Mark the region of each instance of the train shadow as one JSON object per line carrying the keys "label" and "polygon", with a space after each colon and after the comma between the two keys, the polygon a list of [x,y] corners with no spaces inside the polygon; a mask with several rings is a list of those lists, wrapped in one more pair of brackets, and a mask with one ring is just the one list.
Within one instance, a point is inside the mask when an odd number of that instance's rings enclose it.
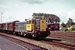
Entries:
{"label": "train shadow", "polygon": [[39,41],[47,41],[51,42],[56,41],[63,41],[61,39],[51,38],[39,39],[31,37],[27,37],[21,36],[25,38],[34,40]]}
{"label": "train shadow", "polygon": [[45,41],[51,41],[49,42],[58,41],[63,41],[61,39],[51,38],[46,38],[42,40]]}

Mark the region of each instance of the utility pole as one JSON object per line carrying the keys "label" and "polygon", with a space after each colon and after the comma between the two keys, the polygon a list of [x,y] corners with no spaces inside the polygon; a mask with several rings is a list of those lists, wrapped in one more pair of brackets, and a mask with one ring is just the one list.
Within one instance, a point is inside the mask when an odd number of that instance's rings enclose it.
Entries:
{"label": "utility pole", "polygon": [[1,11],[1,23],[2,21],[3,11],[2,13]]}

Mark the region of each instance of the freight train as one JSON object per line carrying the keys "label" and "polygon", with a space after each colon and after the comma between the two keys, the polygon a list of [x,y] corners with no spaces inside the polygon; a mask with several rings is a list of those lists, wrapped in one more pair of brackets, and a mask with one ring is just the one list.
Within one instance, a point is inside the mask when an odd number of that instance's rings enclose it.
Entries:
{"label": "freight train", "polygon": [[47,27],[46,20],[44,19],[33,19],[31,20],[22,22],[16,21],[4,23],[0,23],[0,32],[10,33],[11,34],[20,35],[28,37],[33,37],[37,39],[43,39],[47,37],[50,33],[50,31]]}

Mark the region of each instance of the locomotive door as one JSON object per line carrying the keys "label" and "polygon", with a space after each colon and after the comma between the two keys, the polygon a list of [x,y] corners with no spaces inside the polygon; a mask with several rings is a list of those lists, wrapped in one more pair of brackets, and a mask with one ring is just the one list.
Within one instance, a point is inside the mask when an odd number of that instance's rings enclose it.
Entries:
{"label": "locomotive door", "polygon": [[40,31],[46,31],[46,20],[42,19],[44,20],[40,20]]}

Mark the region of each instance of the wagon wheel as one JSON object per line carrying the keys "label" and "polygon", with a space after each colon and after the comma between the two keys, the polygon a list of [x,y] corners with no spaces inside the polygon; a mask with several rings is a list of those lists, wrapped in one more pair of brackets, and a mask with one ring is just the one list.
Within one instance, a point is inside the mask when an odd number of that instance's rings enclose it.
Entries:
{"label": "wagon wheel", "polygon": [[34,32],[32,35],[33,38],[36,38],[36,34]]}

